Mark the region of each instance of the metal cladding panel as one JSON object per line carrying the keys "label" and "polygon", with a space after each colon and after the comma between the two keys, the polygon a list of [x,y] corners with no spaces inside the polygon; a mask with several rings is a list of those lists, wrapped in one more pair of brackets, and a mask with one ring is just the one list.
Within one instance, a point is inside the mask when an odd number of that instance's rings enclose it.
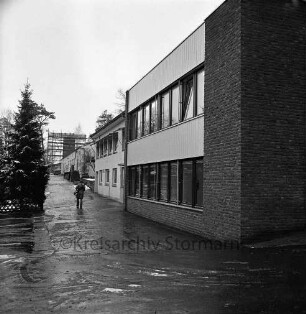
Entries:
{"label": "metal cladding panel", "polygon": [[205,57],[205,24],[203,24],[188,37],[164,59],[133,87],[129,90],[129,112],[159,92],[203,62]]}
{"label": "metal cladding panel", "polygon": [[172,127],[167,129],[145,137],[134,141],[128,144],[127,166],[133,165],[145,164],[153,162],[157,162],[181,159],[204,156],[204,117],[200,116],[192,120]]}

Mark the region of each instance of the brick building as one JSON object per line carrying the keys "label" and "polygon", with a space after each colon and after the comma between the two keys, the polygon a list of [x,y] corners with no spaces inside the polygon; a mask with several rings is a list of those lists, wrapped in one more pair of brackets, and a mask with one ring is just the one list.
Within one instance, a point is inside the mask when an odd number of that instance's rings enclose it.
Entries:
{"label": "brick building", "polygon": [[305,1],[277,0],[227,0],[218,8],[188,37],[127,92],[127,125],[129,129],[126,153],[127,177],[128,186],[125,205],[127,210],[155,221],[209,238],[244,241],[268,234],[306,228],[305,177],[306,172],[305,153],[305,126],[306,76],[305,63],[306,5]]}

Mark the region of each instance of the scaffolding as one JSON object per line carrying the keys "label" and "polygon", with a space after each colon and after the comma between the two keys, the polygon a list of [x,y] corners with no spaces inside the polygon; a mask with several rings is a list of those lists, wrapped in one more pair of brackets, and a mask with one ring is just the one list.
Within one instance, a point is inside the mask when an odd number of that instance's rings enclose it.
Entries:
{"label": "scaffolding", "polygon": [[51,132],[48,131],[47,155],[48,164],[55,164],[59,163],[61,159],[66,157],[74,151],[79,147],[85,144],[86,140],[86,134],[65,133],[59,132],[61,133]]}

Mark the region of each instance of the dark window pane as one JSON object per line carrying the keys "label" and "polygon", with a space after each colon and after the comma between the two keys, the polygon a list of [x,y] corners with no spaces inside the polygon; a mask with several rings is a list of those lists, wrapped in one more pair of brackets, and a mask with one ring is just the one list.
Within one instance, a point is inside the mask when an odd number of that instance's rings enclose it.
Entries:
{"label": "dark window pane", "polygon": [[195,186],[196,194],[195,205],[199,206],[203,206],[203,160],[197,160],[196,163],[196,168],[195,181],[196,179]]}
{"label": "dark window pane", "polygon": [[170,93],[168,92],[164,94],[163,93],[161,100],[161,120],[162,118],[161,124],[161,128],[165,128],[165,127],[169,126],[169,121],[170,97]]}
{"label": "dark window pane", "polygon": [[137,123],[137,136],[138,138],[142,136],[142,111],[141,108],[138,112]]}
{"label": "dark window pane", "polygon": [[167,163],[163,163],[161,164],[160,165],[160,194],[159,196],[160,200],[168,201],[168,165]]}
{"label": "dark window pane", "polygon": [[137,138],[137,112],[133,112],[135,113],[131,114],[130,119],[130,140],[133,140]]}
{"label": "dark window pane", "polygon": [[197,113],[198,115],[204,112],[204,70],[201,70],[201,71],[197,73]]}
{"label": "dark window pane", "polygon": [[122,129],[122,151],[126,150],[125,149],[125,129]]}
{"label": "dark window pane", "polygon": [[109,149],[108,154],[111,154],[112,152],[112,142],[113,138],[112,140],[112,135],[109,135],[108,138],[108,147]]}
{"label": "dark window pane", "polygon": [[158,121],[157,106],[157,102],[155,99],[152,103],[151,101],[151,133],[156,131],[157,129]]}
{"label": "dark window pane", "polygon": [[150,185],[149,192],[149,197],[153,199],[156,199],[156,183],[157,177],[156,164],[152,164],[154,165],[150,165],[149,170],[149,181]]}
{"label": "dark window pane", "polygon": [[149,174],[149,167],[148,165],[144,165],[142,168],[142,197],[147,198],[148,196],[148,190]]}
{"label": "dark window pane", "polygon": [[118,134],[116,131],[113,135],[113,151],[116,152],[117,152],[118,144]]}
{"label": "dark window pane", "polygon": [[179,86],[177,86],[172,89],[172,124],[178,123],[179,119]]}
{"label": "dark window pane", "polygon": [[135,167],[129,167],[129,194],[130,196],[134,196],[135,194]]}
{"label": "dark window pane", "polygon": [[150,126],[150,106],[149,104],[145,106],[144,109],[143,127],[143,131],[144,135],[145,135],[149,134]]}
{"label": "dark window pane", "polygon": [[182,164],[182,203],[190,204],[191,206],[192,202],[192,161],[183,161]]}
{"label": "dark window pane", "polygon": [[96,145],[96,158],[99,158],[100,156],[100,142],[97,142]]}
{"label": "dark window pane", "polygon": [[139,196],[140,194],[140,187],[139,183],[140,183],[139,181],[140,177],[139,177],[140,175],[139,166],[136,166],[135,169],[135,195]]}
{"label": "dark window pane", "polygon": [[103,143],[104,151],[104,155],[107,155],[108,151],[108,145],[107,138],[104,138]]}
{"label": "dark window pane", "polygon": [[177,200],[177,163],[175,162],[171,162],[170,167],[170,201],[176,202]]}

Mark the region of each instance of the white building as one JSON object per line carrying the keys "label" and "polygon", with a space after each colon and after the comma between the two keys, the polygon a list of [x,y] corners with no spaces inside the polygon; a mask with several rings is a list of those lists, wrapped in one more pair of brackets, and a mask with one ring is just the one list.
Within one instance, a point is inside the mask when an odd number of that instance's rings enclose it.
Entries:
{"label": "white building", "polygon": [[125,119],[125,114],[121,113],[93,134],[91,136],[96,146],[96,152],[95,169],[96,173],[95,178],[95,192],[103,196],[108,197],[123,202],[124,196],[124,167]]}
{"label": "white building", "polygon": [[61,174],[64,175],[72,172],[73,171],[78,171],[81,178],[82,177],[87,177],[94,178],[95,174],[95,145],[93,142],[89,142],[84,145],[78,148],[73,152],[61,160]]}

